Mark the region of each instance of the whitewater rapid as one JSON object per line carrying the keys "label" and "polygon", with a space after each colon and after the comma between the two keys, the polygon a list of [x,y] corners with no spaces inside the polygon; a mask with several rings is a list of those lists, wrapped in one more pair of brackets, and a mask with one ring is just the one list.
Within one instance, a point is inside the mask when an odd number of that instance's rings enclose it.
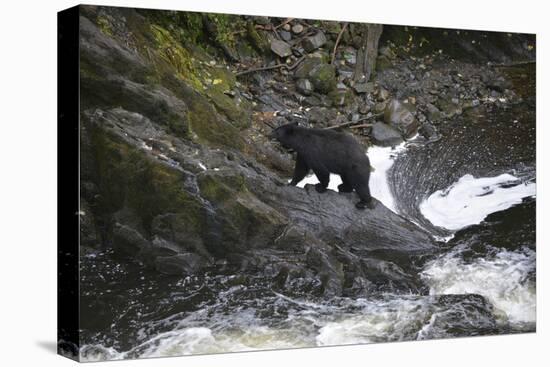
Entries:
{"label": "whitewater rapid", "polygon": [[536,290],[535,283],[527,277],[536,268],[536,252],[527,248],[516,251],[509,251],[505,249],[497,250],[496,254],[466,262],[460,254],[468,248],[464,246],[457,246],[455,249],[428,263],[420,274],[425,283],[430,287],[430,294],[480,294],[487,298],[494,307],[494,313],[500,322],[513,324],[532,323],[536,322]]}

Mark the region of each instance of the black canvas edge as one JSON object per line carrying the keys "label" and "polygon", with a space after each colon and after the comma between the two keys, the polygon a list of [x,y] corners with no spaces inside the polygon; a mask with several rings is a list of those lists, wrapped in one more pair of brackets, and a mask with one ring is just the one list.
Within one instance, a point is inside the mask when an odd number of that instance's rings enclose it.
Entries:
{"label": "black canvas edge", "polygon": [[79,360],[80,339],[79,334],[79,254],[80,232],[79,223],[80,209],[79,188],[80,184],[79,169],[80,165],[79,138],[80,119],[79,108],[79,19],[80,7],[76,6],[57,13],[57,73],[57,102],[57,218],[57,234],[58,238],[57,269],[57,353],[73,360]]}

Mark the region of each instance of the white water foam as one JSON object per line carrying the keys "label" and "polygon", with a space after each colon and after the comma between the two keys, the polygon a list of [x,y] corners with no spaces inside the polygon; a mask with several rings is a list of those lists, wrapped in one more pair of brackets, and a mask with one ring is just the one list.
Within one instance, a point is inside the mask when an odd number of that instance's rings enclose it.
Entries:
{"label": "white water foam", "polygon": [[456,249],[427,264],[421,275],[422,279],[430,286],[430,294],[434,295],[447,294],[466,294],[470,293],[484,295],[495,307],[494,313],[501,322],[510,322],[511,324],[536,322],[536,293],[535,284],[527,279],[528,274],[535,268],[536,254],[533,250],[513,251],[501,250],[492,259],[480,258],[468,263],[463,260],[460,255],[461,248]]}
{"label": "white water foam", "polygon": [[323,346],[398,341],[416,339],[418,331],[422,329],[424,321],[432,312],[426,299],[402,297],[387,301],[381,301],[371,302],[364,300],[364,307],[358,315],[348,316],[339,320],[327,323],[320,328],[316,341],[317,346]]}
{"label": "white water foam", "polygon": [[[395,157],[406,150],[406,144],[405,142],[395,147],[387,147],[371,146],[367,152],[373,170],[370,177],[369,184],[371,195],[377,199],[393,212],[397,213],[397,209],[395,205],[395,201],[391,192],[387,177],[387,173],[393,164]],[[331,174],[328,189],[338,192],[338,187],[342,182],[341,176],[335,174]],[[319,182],[316,176],[312,174],[303,179],[297,186],[303,188],[307,184],[317,184]]]}
{"label": "white water foam", "polygon": [[[301,301],[295,301],[301,311],[292,311],[285,322],[272,326],[262,325],[253,312],[242,311],[223,316],[215,314],[206,327],[192,327],[178,328],[155,335],[129,351],[119,352],[112,348],[107,348],[100,344],[83,346],[81,354],[81,361],[93,361],[172,356],[196,354],[204,354],[307,347],[365,343],[417,339],[417,334],[432,311],[429,306],[429,302],[424,298],[406,296],[385,301],[381,300],[373,301],[362,299],[348,301],[360,308],[353,313],[343,313],[340,308]],[[190,319],[184,319],[179,324],[187,324]]]}
{"label": "white water foam", "polygon": [[507,209],[522,202],[523,198],[536,196],[536,184],[531,182],[523,183],[517,178],[509,174],[502,174],[495,177],[475,178],[471,175],[465,175],[447,189],[436,191],[420,204],[420,211],[431,223],[437,226],[452,230],[457,230],[472,225],[481,223],[489,214]]}
{"label": "white water foam", "polygon": [[395,213],[398,213],[395,203],[388,181],[387,174],[392,166],[397,155],[405,151],[407,142],[405,142],[395,147],[387,147],[371,146],[367,152],[371,165],[374,169],[371,173],[369,188],[370,186],[371,195],[377,199],[388,208]]}
{"label": "white water foam", "polygon": [[[327,188],[334,191],[338,192],[338,187],[341,183],[342,185],[342,180],[340,176],[335,174],[330,174],[330,178],[329,184]],[[306,184],[310,184],[314,185],[318,183],[319,183],[319,181],[314,173],[310,175],[306,176],[297,186],[301,188],[304,188]],[[289,182],[291,181],[290,179]]]}

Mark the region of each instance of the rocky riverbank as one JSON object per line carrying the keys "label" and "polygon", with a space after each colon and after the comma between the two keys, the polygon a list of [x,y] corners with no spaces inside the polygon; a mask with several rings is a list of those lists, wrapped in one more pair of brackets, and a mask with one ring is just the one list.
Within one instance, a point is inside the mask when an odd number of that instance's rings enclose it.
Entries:
{"label": "rocky riverbank", "polygon": [[[504,35],[512,49],[492,43],[495,34],[455,34],[450,31],[391,26],[384,28],[379,39],[365,38],[361,25],[306,20],[164,12],[84,6],[81,19],[81,210],[82,246],[91,250],[112,248],[121,257],[146,264],[160,272],[174,275],[234,271],[270,277],[274,287],[285,287],[307,278],[314,293],[327,296],[363,294],[390,282],[414,289],[423,286],[411,265],[413,257],[438,251],[432,234],[379,204],[372,211],[358,212],[352,204],[355,194],[319,193],[307,186],[303,189],[285,186],[294,164],[291,155],[266,139],[271,127],[291,121],[314,127],[333,128],[344,125],[367,145],[393,146],[419,133],[421,144],[439,141],[453,121],[469,109],[480,106],[500,108],[522,102],[527,97],[514,83],[528,77],[520,73],[512,79],[500,64],[534,61],[534,39],[527,35]],[[365,75],[361,66],[369,56],[372,75]]]}
{"label": "rocky riverbank", "polygon": [[[434,225],[420,208],[436,192],[446,193],[467,175],[492,178],[492,184],[471,195],[473,200],[522,184],[535,185],[535,38],[531,35],[358,24],[339,22],[82,6],[80,19],[81,301],[82,357],[87,360],[110,359],[448,337],[530,331],[535,329],[535,200],[532,194],[522,194],[518,206],[487,216],[481,224],[455,230]],[[368,148],[374,170],[370,180],[377,192],[374,210],[356,210],[357,194],[318,193],[312,185],[288,186],[294,164],[294,156],[267,138],[273,127],[290,122],[317,128],[338,129],[352,133]],[[493,179],[505,173],[513,178],[506,181]],[[514,276],[502,276],[507,268],[515,269]],[[489,285],[480,288],[480,276]]]}

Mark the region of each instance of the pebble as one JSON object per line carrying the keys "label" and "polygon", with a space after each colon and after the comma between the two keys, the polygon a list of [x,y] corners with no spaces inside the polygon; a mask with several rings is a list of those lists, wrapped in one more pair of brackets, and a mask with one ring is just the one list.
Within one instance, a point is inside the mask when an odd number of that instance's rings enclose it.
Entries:
{"label": "pebble", "polygon": [[295,24],[291,29],[294,34],[301,34],[304,29],[304,27],[300,24]]}

